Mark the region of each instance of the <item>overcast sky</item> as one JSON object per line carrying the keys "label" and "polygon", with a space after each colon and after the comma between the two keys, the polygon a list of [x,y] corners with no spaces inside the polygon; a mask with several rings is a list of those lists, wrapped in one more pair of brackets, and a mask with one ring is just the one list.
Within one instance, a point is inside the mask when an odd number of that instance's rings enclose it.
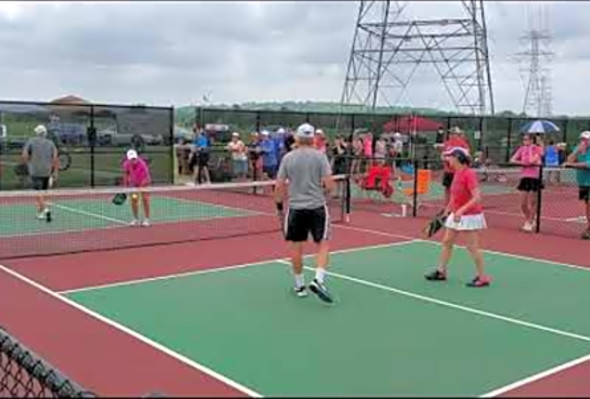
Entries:
{"label": "overcast sky", "polygon": [[[96,102],[141,103],[156,105],[182,105],[196,102],[209,92],[213,103],[235,103],[253,101],[307,100],[340,101],[358,8],[358,2],[175,2],[22,3],[1,1],[0,6],[0,99],[27,100],[49,100],[67,94],[75,94]],[[590,84],[590,46],[587,39],[590,33],[590,3],[560,1],[549,4],[551,29],[554,36],[551,49],[557,54],[552,64],[553,106],[555,114],[588,114],[586,92]],[[497,110],[511,109],[517,111],[522,108],[523,88],[518,65],[511,58],[520,48],[519,38],[527,22],[524,3],[488,1],[486,7],[490,50]],[[432,71],[425,67],[411,83],[409,105],[451,108],[441,83],[425,78]],[[406,10],[412,16],[436,16],[456,5],[440,3],[409,3]]]}

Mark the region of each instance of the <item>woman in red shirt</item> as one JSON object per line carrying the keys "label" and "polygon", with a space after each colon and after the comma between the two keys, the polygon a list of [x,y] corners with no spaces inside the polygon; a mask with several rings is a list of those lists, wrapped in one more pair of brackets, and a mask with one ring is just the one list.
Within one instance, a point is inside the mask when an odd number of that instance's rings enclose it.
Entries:
{"label": "woman in red shirt", "polygon": [[490,277],[485,274],[483,256],[480,246],[479,232],[487,227],[481,203],[481,196],[475,171],[470,168],[470,158],[468,150],[461,147],[454,147],[444,153],[454,171],[454,175],[450,190],[450,200],[445,210],[446,218],[446,229],[442,244],[442,250],[439,260],[438,268],[426,276],[426,280],[437,281],[445,281],[447,277],[447,268],[457,236],[461,233],[467,237],[467,248],[475,263],[477,271],[476,277],[466,285],[473,287],[484,287],[489,285],[491,281]]}

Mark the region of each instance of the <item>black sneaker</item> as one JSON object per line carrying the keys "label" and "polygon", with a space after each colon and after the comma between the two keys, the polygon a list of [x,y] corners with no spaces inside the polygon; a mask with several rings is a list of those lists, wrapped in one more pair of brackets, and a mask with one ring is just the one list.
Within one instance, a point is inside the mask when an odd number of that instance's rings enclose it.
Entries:
{"label": "black sneaker", "polygon": [[440,271],[440,270],[437,269],[432,272],[426,275],[425,276],[426,279],[430,281],[446,281],[447,279],[446,273]]}
{"label": "black sneaker", "polygon": [[328,303],[332,303],[333,302],[332,298],[327,289],[325,285],[314,279],[309,286],[309,289],[315,294],[323,301]]}
{"label": "black sneaker", "polygon": [[583,233],[581,237],[583,241],[584,240],[590,240],[590,229],[587,230]]}
{"label": "black sneaker", "polygon": [[306,297],[308,295],[307,288],[304,286],[300,286],[302,287],[295,287],[294,290],[295,294],[300,298]]}

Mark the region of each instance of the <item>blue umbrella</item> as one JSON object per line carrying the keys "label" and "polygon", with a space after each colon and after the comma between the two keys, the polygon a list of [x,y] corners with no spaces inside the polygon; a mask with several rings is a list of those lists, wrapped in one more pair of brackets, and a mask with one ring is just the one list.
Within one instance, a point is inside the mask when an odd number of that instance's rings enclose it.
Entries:
{"label": "blue umbrella", "polygon": [[543,134],[547,133],[551,133],[560,131],[559,127],[554,123],[550,121],[546,120],[535,120],[537,121],[532,121],[524,125],[521,129],[521,133]]}

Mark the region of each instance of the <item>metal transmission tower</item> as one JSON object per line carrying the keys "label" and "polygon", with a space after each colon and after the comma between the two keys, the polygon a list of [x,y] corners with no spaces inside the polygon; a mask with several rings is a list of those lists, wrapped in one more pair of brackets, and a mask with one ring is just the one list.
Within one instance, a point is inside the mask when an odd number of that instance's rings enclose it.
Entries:
{"label": "metal transmission tower", "polygon": [[523,112],[536,117],[551,116],[552,112],[552,97],[549,62],[552,58],[553,54],[549,49],[552,38],[548,28],[547,13],[546,5],[538,5],[534,9],[530,4],[527,10],[529,14],[528,19],[529,27],[521,37],[521,43],[526,46],[526,50],[517,53],[517,60],[524,65],[520,72],[524,72],[525,86],[525,92],[523,106]]}
{"label": "metal transmission tower", "polygon": [[[374,109],[380,105],[390,106],[399,104],[419,66],[425,64],[434,66],[455,108],[460,112],[485,114],[487,110],[494,114],[494,106],[483,1],[463,1],[454,18],[425,19],[403,18],[408,3],[397,1],[361,0],[356,25],[341,101],[342,109],[347,105],[358,104]],[[438,13],[438,5],[431,5],[433,14]]]}

